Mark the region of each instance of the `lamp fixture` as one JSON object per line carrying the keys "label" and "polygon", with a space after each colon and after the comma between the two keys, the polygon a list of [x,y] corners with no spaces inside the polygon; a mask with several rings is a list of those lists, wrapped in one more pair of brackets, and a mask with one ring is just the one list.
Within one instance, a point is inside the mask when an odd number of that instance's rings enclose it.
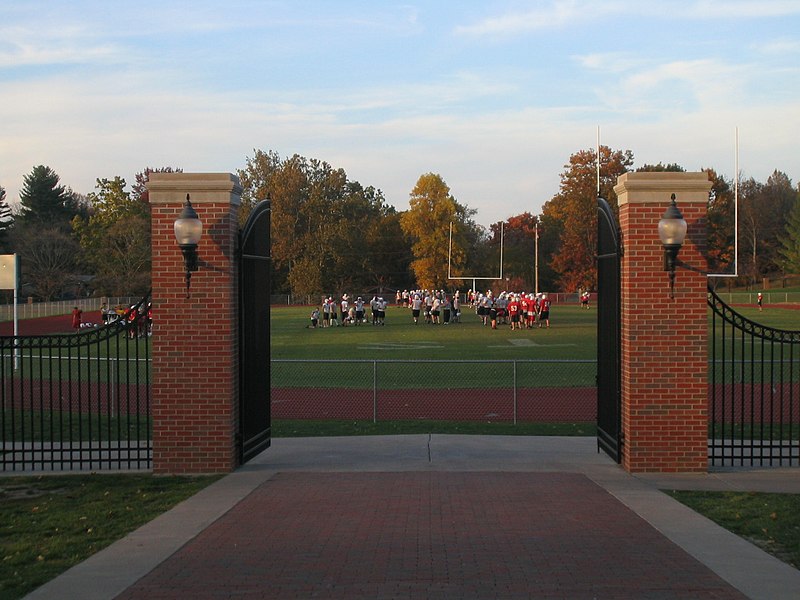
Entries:
{"label": "lamp fixture", "polygon": [[677,264],[677,257],[686,237],[687,229],[687,224],[683,216],[676,203],[676,196],[673,192],[671,196],[671,203],[666,210],[659,222],[658,226],[659,236],[664,249],[664,270],[669,273],[670,287],[669,295],[670,299],[674,299],[674,289],[675,271]]}
{"label": "lamp fixture", "polygon": [[197,249],[202,233],[202,223],[199,218],[190,201],[190,196],[187,192],[186,201],[180,214],[174,223],[174,230],[176,239],[183,255],[185,267],[186,299],[190,297],[190,289],[191,273],[196,272],[199,268],[199,263]]}

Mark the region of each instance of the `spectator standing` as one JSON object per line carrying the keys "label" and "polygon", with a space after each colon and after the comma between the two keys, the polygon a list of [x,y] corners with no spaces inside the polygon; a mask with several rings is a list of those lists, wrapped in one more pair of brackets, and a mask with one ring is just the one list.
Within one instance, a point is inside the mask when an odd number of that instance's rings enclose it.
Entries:
{"label": "spectator standing", "polygon": [[75,305],[72,312],[72,326],[76,333],[80,330],[82,322],[82,311]]}

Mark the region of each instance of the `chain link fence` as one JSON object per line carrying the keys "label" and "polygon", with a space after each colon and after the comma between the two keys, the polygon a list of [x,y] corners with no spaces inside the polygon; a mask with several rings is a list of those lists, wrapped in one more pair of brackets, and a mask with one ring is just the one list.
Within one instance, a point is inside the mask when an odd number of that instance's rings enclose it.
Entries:
{"label": "chain link fence", "polygon": [[447,420],[451,421],[516,422],[594,422],[596,418],[596,360],[325,360],[273,359],[271,363],[272,417],[276,419],[311,419],[388,421],[393,420]]}

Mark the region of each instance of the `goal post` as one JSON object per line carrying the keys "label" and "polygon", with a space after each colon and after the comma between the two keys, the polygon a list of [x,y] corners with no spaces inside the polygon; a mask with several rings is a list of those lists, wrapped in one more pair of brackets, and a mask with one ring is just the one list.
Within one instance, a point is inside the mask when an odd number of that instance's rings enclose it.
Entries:
{"label": "goal post", "polygon": [[476,282],[479,280],[503,280],[503,261],[504,239],[504,223],[500,222],[500,246],[499,269],[499,275],[496,276],[492,275],[487,276],[481,275],[470,275],[452,276],[451,266],[452,250],[453,223],[450,221],[448,255],[448,280],[472,280],[473,284],[471,289],[476,292]]}

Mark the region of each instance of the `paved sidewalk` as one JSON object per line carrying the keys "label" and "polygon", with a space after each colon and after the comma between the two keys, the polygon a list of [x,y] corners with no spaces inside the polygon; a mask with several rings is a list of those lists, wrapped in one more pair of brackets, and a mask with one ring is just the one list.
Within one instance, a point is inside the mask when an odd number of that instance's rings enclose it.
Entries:
{"label": "paved sidewalk", "polygon": [[28,598],[302,598],[306,597],[367,598],[798,598],[800,573],[672,500],[657,489],[746,489],[800,493],[800,479],[796,470],[753,471],[683,476],[630,476],[597,450],[594,438],[414,435],[381,437],[280,439],[254,461],[34,592]]}

